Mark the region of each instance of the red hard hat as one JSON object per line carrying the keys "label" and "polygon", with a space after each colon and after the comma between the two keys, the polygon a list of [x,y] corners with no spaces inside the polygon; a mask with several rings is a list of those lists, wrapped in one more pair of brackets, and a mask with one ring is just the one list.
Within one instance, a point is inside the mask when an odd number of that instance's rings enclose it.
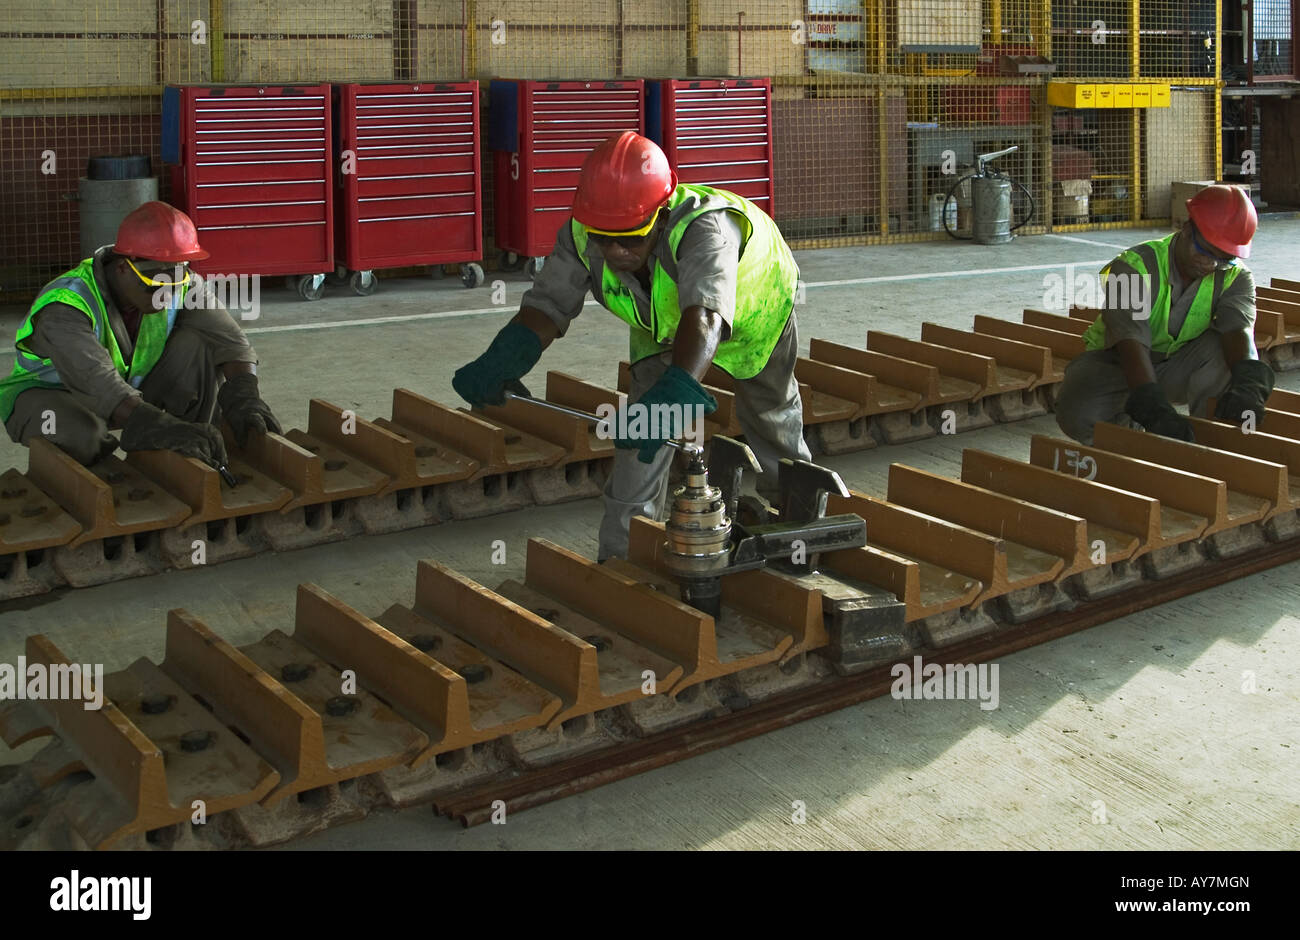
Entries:
{"label": "red hard hat", "polygon": [[1245,258],[1250,255],[1250,243],[1257,229],[1258,219],[1255,207],[1243,189],[1237,186],[1215,184],[1204,188],[1186,202],[1189,216],[1198,230],[1211,245],[1233,256]]}
{"label": "red hard hat", "polygon": [[209,253],[199,247],[195,226],[186,214],[163,202],[151,200],[132,211],[119,226],[113,250],[116,254],[137,258],[168,262],[185,262],[209,258]]}
{"label": "red hard hat", "polygon": [[611,234],[645,234],[656,210],[666,202],[677,186],[677,174],[670,168],[664,152],[651,140],[633,132],[627,131],[600,144],[587,157],[582,168],[573,205],[573,218],[593,231]]}

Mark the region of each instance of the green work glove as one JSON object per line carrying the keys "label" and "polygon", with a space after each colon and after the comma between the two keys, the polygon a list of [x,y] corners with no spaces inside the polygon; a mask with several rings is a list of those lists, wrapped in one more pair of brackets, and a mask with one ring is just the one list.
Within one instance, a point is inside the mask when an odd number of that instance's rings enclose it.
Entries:
{"label": "green work glove", "polygon": [[455,371],[452,384],[456,392],[473,407],[488,405],[504,405],[504,395],[507,385],[522,378],[538,361],[542,353],[541,340],[535,332],[523,324],[511,321],[498,333],[486,351],[480,357]]}
{"label": "green work glove", "polygon": [[252,373],[239,373],[224,382],[218,393],[218,404],[224,417],[230,424],[236,440],[241,448],[246,446],[249,431],[264,434],[268,432],[281,433],[281,426],[266,403],[260,398],[257,376]]}
{"label": "green work glove", "polygon": [[129,415],[121,435],[121,446],[124,451],[151,450],[168,450],[204,461],[214,468],[226,464],[227,458],[224,442],[219,432],[212,425],[185,421],[142,401]]}
{"label": "green work glove", "polygon": [[[681,438],[685,432],[684,421],[686,409],[702,407],[704,415],[713,413],[718,407],[716,399],[686,371],[673,365],[631,406],[621,436],[615,436],[615,446],[621,449],[636,449],[640,451],[638,458],[643,463],[652,463],[657,453],[666,441]],[[636,406],[645,406],[644,421],[636,421]],[[654,405],[681,406],[655,409]]]}
{"label": "green work glove", "polygon": [[1189,420],[1174,409],[1157,383],[1152,382],[1139,386],[1131,391],[1125,406],[1125,412],[1148,431],[1164,436],[1189,442],[1195,442],[1194,434]]}
{"label": "green work glove", "polygon": [[1244,412],[1253,411],[1256,424],[1262,421],[1266,402],[1274,387],[1275,376],[1273,370],[1265,363],[1256,359],[1242,359],[1231,367],[1231,377],[1228,387],[1218,398],[1215,414],[1216,419],[1234,422],[1242,422]]}

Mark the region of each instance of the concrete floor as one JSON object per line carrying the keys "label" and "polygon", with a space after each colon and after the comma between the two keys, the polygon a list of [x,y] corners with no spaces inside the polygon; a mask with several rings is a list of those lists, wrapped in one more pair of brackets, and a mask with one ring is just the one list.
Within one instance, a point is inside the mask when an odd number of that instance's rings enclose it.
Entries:
{"label": "concrete floor", "polygon": [[[1001,663],[1000,708],[982,712],[976,702],[877,700],[467,832],[424,809],[385,813],[294,843],[293,849],[422,848],[1300,848],[1300,751],[1295,722],[1300,696],[1300,566],[1289,565],[1009,657]],[[413,599],[416,560],[433,557],[489,585],[522,575],[526,539],[540,535],[593,557],[600,502],[590,500],[123,582],[0,605],[0,662],[14,662],[28,633],[45,632],[76,661],[103,662],[110,672],[142,656],[161,660],[166,610],[183,605],[236,645],[293,625],[294,585],[311,580],[369,615]],[[287,426],[305,426],[308,399],[319,396],[370,418],[389,415],[393,387],[405,386],[447,403],[456,401],[449,379],[511,317],[528,282],[521,274],[505,275],[505,303],[493,304],[490,286],[466,292],[456,279],[387,281],[368,299],[334,286],[320,302],[305,303],[276,286],[263,292],[261,318],[246,324],[261,357],[264,395]],[[1068,263],[1096,269],[1122,247],[1163,234],[1152,229],[1024,238],[1000,247],[936,243],[800,252],[808,302],[798,310],[803,351],[812,335],[861,346],[868,327],[916,337],[924,320],[967,329],[978,313],[1016,319],[1022,307],[1044,305],[1045,277],[1066,277]],[[956,476],[963,447],[978,447],[1025,459],[1030,433],[1058,433],[1050,416],[945,438],[824,460],[852,486],[883,495],[888,464],[898,461]],[[549,368],[612,384],[616,360],[626,355],[626,329],[593,306],[543,358],[531,386],[540,391]],[[1261,285],[1272,276],[1300,278],[1300,220],[1265,218],[1250,265]],[[27,466],[21,448],[0,441],[0,466]],[[11,336],[23,310],[0,309],[0,332]],[[27,758],[39,745],[0,751],[0,764]],[[505,568],[489,563],[495,538],[509,546]],[[1281,375],[1280,386],[1300,390],[1300,372]],[[791,822],[796,799],[808,807],[805,824]],[[1241,692],[1245,671],[1256,673],[1254,695]],[[0,369],[9,370],[12,354],[0,352]]]}

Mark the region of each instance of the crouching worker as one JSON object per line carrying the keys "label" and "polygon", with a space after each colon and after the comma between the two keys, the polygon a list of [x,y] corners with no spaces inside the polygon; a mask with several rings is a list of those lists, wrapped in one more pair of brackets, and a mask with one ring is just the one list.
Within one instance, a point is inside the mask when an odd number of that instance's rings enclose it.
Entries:
{"label": "crouching worker", "polygon": [[[559,230],[554,249],[522,301],[519,314],[500,332],[484,354],[456,372],[452,386],[470,405],[501,404],[508,386],[529,372],[550,342],[565,334],[588,295],[629,325],[631,373],[628,420],[611,422],[618,452],[604,492],[605,510],[599,537],[599,560],[626,555],[630,520],[637,515],[660,518],[673,451],[663,444],[684,434],[687,416],[710,414],[718,403],[700,383],[711,363],[734,377],[738,421],[764,472],[759,480],[761,494],[774,496],[779,459],[811,459],[802,437],[802,405],[795,375],[797,340],[794,303],[799,271],[773,220],[741,196],[704,186],[679,184],[661,149],[646,137],[628,131],[599,145],[583,163],[570,219]],[[638,404],[640,413],[673,417],[667,422],[637,421],[632,413]]]}
{"label": "crouching worker", "polygon": [[1191,416],[1205,417],[1208,400],[1218,397],[1215,418],[1236,422],[1259,418],[1275,381],[1271,368],[1260,360],[1254,343],[1255,287],[1251,273],[1239,259],[1248,257],[1258,218],[1254,207],[1241,188],[1214,184],[1187,201],[1189,217],[1180,230],[1164,238],[1143,243],[1125,251],[1101,271],[1105,309],[1084,335],[1087,351],[1068,364],[1057,404],[1057,423],[1066,434],[1083,443],[1092,444],[1094,423],[1103,421],[1139,426],[1146,431],[1193,442],[1193,426],[1173,405],[1187,402]]}
{"label": "crouching worker", "polygon": [[196,289],[187,264],[210,256],[198,244],[196,229],[187,215],[162,202],[150,202],[131,212],[120,225],[114,246],[104,247],[43,287],[16,333],[17,360],[11,374],[0,382],[0,415],[12,440],[25,445],[42,436],[87,466],[119,446],[109,429],[120,429],[122,450],[171,450],[218,467],[226,463],[225,441],[213,423],[225,417],[242,447],[250,432],[280,431],[280,425],[259,394],[255,353],[240,327],[210,293],[199,303],[185,302],[188,291]]}

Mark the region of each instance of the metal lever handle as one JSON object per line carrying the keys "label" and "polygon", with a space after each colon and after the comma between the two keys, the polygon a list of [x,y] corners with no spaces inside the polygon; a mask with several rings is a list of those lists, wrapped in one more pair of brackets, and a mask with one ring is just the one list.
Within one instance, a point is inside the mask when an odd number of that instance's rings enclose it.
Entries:
{"label": "metal lever handle", "polygon": [[[506,400],[517,400],[527,402],[535,406],[544,408],[593,423],[598,423],[604,420],[599,416],[548,401],[544,399],[539,399],[523,394],[519,394],[508,390],[504,392]],[[689,455],[702,453],[702,448],[698,445],[683,441],[670,440],[665,442],[668,446],[673,447]]]}
{"label": "metal lever handle", "polygon": [[978,155],[977,160],[977,164],[978,172],[982,174],[987,164],[1001,157],[1017,151],[1019,149],[1018,145],[1013,145],[1002,150]]}
{"label": "metal lever handle", "polygon": [[239,482],[237,477],[230,470],[226,464],[221,463],[214,459],[211,461],[206,461],[212,468],[216,470],[227,485],[232,488],[236,488]]}

